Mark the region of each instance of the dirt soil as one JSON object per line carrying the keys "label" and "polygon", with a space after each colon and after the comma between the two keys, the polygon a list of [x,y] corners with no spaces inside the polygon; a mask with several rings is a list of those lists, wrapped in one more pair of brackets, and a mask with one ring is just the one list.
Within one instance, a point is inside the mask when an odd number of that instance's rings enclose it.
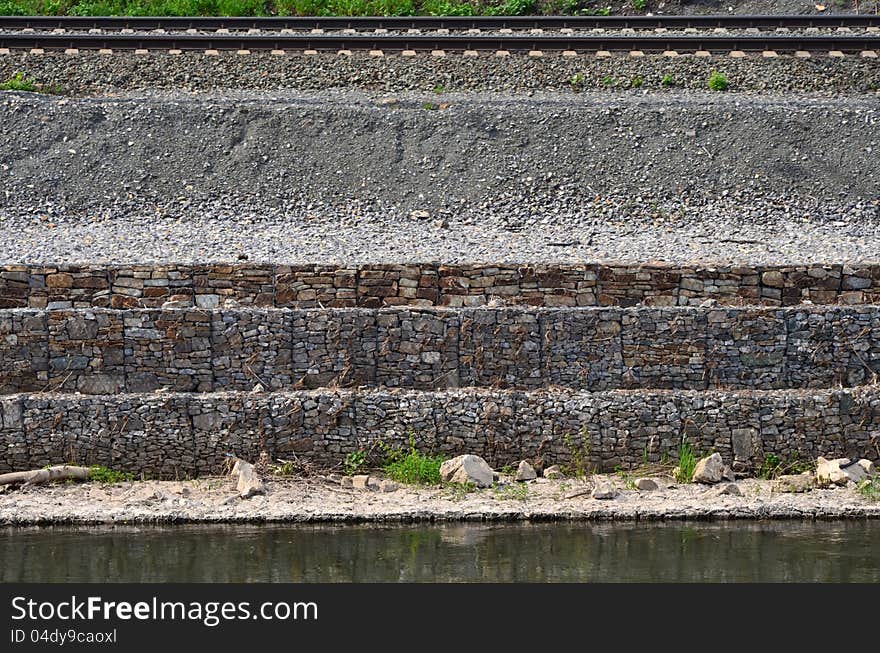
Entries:
{"label": "dirt soil", "polygon": [[[8,490],[0,495],[0,525],[214,522],[365,522],[639,520],[880,518],[880,503],[863,498],[854,488],[818,489],[799,494],[778,492],[773,481],[746,479],[736,483],[743,496],[720,493],[727,483],[713,486],[693,484],[677,485],[669,478],[656,477],[660,490],[645,492],[630,489],[619,475],[602,475],[587,481],[577,479],[537,480],[524,484],[510,483],[468,492],[450,487],[422,487],[402,486],[391,492],[349,488],[323,477],[302,478],[276,477],[268,479],[266,495],[240,500],[230,477],[217,477],[183,481],[143,481],[113,484],[61,484]],[[605,501],[590,497],[594,482],[609,481],[618,491],[617,497]]]}

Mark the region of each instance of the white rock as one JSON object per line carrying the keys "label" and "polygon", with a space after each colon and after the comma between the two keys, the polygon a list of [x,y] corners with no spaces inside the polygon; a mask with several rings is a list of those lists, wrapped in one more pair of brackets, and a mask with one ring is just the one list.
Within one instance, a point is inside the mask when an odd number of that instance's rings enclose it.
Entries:
{"label": "white rock", "polygon": [[265,494],[265,485],[258,475],[253,465],[240,459],[236,459],[231,473],[233,477],[237,477],[237,490],[241,498],[249,498],[258,494]]}
{"label": "white rock", "polygon": [[865,459],[860,459],[857,463],[865,472],[867,476],[872,476],[876,475],[876,468],[873,462],[869,460]]}
{"label": "white rock", "polygon": [[654,491],[659,489],[659,485],[653,480],[649,478],[640,478],[636,480],[635,484],[638,490],[643,491]]}
{"label": "white rock", "polygon": [[448,483],[473,483],[479,487],[491,487],[493,483],[493,471],[481,457],[475,455],[467,454],[445,461],[441,466],[440,472],[442,481]]}
{"label": "white rock", "polygon": [[617,490],[609,483],[600,481],[596,484],[591,493],[591,498],[599,500],[607,500],[614,499],[617,495]]}
{"label": "white rock", "polygon": [[561,469],[560,465],[552,465],[544,469],[543,473],[543,477],[549,479],[555,479],[564,478],[564,474]]}
{"label": "white rock", "polygon": [[696,465],[693,477],[694,482],[713,484],[718,483],[723,479],[724,464],[720,454],[714,453],[702,459]]}
{"label": "white rock", "polygon": [[817,484],[821,487],[826,487],[830,485],[844,486],[850,481],[857,483],[867,478],[868,474],[863,466],[859,463],[853,464],[849,458],[841,458],[828,460],[820,456],[817,460],[816,478]]}
{"label": "white rock", "polygon": [[359,489],[365,489],[368,487],[370,479],[369,475],[353,475],[352,478],[352,487]]}
{"label": "white rock", "polygon": [[535,479],[537,476],[535,470],[531,464],[524,460],[519,463],[516,471],[515,478],[516,481],[526,481]]}

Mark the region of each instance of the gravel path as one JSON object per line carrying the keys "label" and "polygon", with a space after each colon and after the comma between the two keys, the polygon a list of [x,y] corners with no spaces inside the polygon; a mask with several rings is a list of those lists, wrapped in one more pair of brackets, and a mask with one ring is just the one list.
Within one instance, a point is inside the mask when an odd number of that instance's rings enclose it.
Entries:
{"label": "gravel path", "polygon": [[754,52],[744,58],[648,55],[636,58],[620,52],[606,59],[590,55],[571,57],[554,54],[536,58],[523,55],[466,57],[460,54],[438,57],[422,54],[415,57],[389,56],[377,58],[361,52],[350,56],[289,54],[283,57],[266,54],[205,56],[197,53],[136,55],[126,54],[103,55],[85,51],[75,56],[61,53],[0,55],[0,81],[21,70],[47,86],[59,86],[72,95],[150,89],[208,91],[228,88],[270,90],[288,89],[320,90],[344,88],[383,92],[426,91],[442,88],[451,92],[518,92],[548,90],[572,91],[572,79],[579,74],[579,86],[588,89],[602,89],[610,95],[630,86],[634,77],[642,80],[641,89],[663,91],[662,79],[668,74],[675,88],[705,89],[712,70],[723,72],[736,92],[870,93],[880,90],[880,60],[851,55],[838,59],[819,54],[806,60],[784,55],[770,60]]}
{"label": "gravel path", "polygon": [[597,500],[590,497],[591,483],[575,480],[531,482],[524,487],[503,486],[461,494],[451,489],[404,487],[392,492],[351,489],[318,479],[275,479],[268,482],[268,495],[242,500],[237,497],[233,482],[227,478],[205,479],[184,482],[152,481],[104,485],[93,483],[37,486],[0,494],[0,525],[189,522],[361,522],[570,520],[784,519],[849,518],[880,518],[880,503],[868,501],[851,488],[816,490],[800,494],[774,492],[772,482],[749,479],[737,482],[743,496],[719,495],[720,487],[663,483],[659,492],[642,492],[626,489],[620,478],[608,476],[620,493],[613,500]]}
{"label": "gravel path", "polygon": [[686,92],[646,95],[601,93],[514,95],[398,94],[392,97],[355,92],[263,93],[229,91],[221,95],[145,93],[113,98],[69,99],[19,93],[0,94],[0,220],[0,262],[190,262],[247,259],[286,262],[516,261],[647,260],[769,263],[847,261],[875,258],[880,242],[880,179],[875,172],[880,136],[880,99],[866,96],[829,99]]}

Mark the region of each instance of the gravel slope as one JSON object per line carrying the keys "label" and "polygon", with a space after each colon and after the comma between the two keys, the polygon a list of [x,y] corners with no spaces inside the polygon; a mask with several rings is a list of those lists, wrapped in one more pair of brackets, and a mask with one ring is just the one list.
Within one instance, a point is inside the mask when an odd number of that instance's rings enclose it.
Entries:
{"label": "gravel slope", "polygon": [[249,259],[298,262],[443,261],[718,260],[777,263],[875,258],[880,238],[880,177],[875,172],[880,131],[880,100],[874,97],[833,99],[765,97],[683,92],[663,95],[545,94],[530,96],[404,94],[393,99],[354,92],[313,94],[228,92],[222,95],[145,94],[111,98],[62,99],[21,93],[0,94],[0,220],[0,261],[186,261]]}
{"label": "gravel slope", "polygon": [[663,91],[662,78],[669,74],[676,88],[705,90],[710,73],[716,69],[727,76],[731,89],[740,92],[870,93],[880,90],[880,58],[868,59],[852,55],[837,59],[820,54],[805,60],[786,55],[767,60],[755,52],[744,58],[648,55],[636,58],[620,52],[607,59],[593,56],[564,57],[558,53],[536,58],[523,55],[466,57],[457,53],[443,58],[423,54],[415,57],[389,56],[377,58],[361,52],[350,56],[289,54],[283,57],[266,54],[205,56],[197,53],[136,55],[126,54],[103,55],[85,51],[75,56],[58,53],[35,55],[17,52],[0,56],[0,80],[8,79],[17,71],[23,71],[45,86],[60,86],[69,94],[88,94],[143,89],[208,91],[227,88],[265,90],[296,89],[302,90],[355,89],[376,92],[432,91],[438,87],[450,92],[521,92],[545,90],[572,91],[572,77],[580,75],[580,87],[617,94],[637,77],[643,80],[642,90]]}

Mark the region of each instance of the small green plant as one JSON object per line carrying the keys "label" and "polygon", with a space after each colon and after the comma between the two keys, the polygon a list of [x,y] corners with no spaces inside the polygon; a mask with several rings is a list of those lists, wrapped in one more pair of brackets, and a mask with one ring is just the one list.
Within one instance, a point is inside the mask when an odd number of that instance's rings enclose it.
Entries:
{"label": "small green plant", "polygon": [[431,485],[439,485],[441,481],[440,474],[440,468],[444,460],[442,457],[423,454],[416,449],[415,436],[411,433],[409,439],[409,449],[383,447],[387,458],[383,469],[390,478],[398,482],[406,484]]}
{"label": "small green plant", "polygon": [[602,85],[609,88],[616,86],[617,82],[615,78],[609,75],[610,76],[605,76],[602,80]]}
{"label": "small green plant", "polygon": [[760,479],[771,479],[777,476],[781,467],[780,460],[778,455],[771,453],[766,454],[763,462],[757,474]]}
{"label": "small green plant", "polygon": [[277,465],[273,468],[274,473],[278,475],[285,476],[293,476],[297,474],[298,470],[298,466],[292,461],[281,461],[281,464]]}
{"label": "small green plant", "polygon": [[864,497],[873,501],[880,501],[880,477],[875,476],[874,478],[862,480],[859,484],[856,490]]}
{"label": "small green plant", "polygon": [[647,6],[647,0],[632,0],[632,5],[635,10],[640,11],[644,11]]}
{"label": "small green plant", "polygon": [[0,90],[5,91],[23,91],[34,92],[38,91],[35,80],[27,76],[22,72],[16,72],[10,79],[0,85]]}
{"label": "small green plant", "polygon": [[641,76],[634,76],[629,83],[632,88],[639,88],[643,86],[644,82],[644,78]]}
{"label": "small green plant", "polygon": [[676,481],[680,483],[690,483],[693,479],[694,472],[698,461],[698,457],[697,453],[693,447],[688,441],[683,439],[679,448],[678,461],[678,465],[673,471],[673,475]]}
{"label": "small green plant", "polygon": [[127,472],[123,472],[99,465],[95,465],[90,467],[89,479],[97,482],[111,484],[136,480],[134,474]]}
{"label": "small green plant", "polygon": [[497,485],[493,485],[493,491],[497,499],[502,500],[518,500],[522,501],[528,499],[528,485],[525,483],[512,483],[514,484]]}
{"label": "small green plant", "polygon": [[444,93],[446,90],[445,86],[441,84],[434,85],[433,92],[438,95]]}
{"label": "small green plant", "polygon": [[469,494],[474,492],[479,488],[472,482],[468,482],[466,483],[448,483],[443,486],[443,488],[451,500],[462,500]]}
{"label": "small green plant", "polygon": [[624,470],[621,467],[615,468],[615,472],[620,479],[623,483],[626,489],[633,490],[638,490],[635,480],[632,474]]}
{"label": "small green plant", "polygon": [[572,89],[577,92],[583,90],[586,81],[585,76],[581,73],[577,73],[570,78],[569,83]]}
{"label": "small green plant", "polygon": [[580,10],[580,15],[593,16],[597,15],[600,16],[610,16],[612,11],[612,6],[606,6],[599,8],[584,8]]}
{"label": "small green plant", "polygon": [[665,74],[661,79],[661,85],[666,88],[669,88],[675,86],[675,81],[674,77],[670,74]]}
{"label": "small green plant", "polygon": [[352,476],[356,474],[363,469],[367,461],[367,453],[361,449],[357,451],[351,452],[346,455],[343,462],[343,470],[345,475]]}
{"label": "small green plant", "polygon": [[501,467],[499,471],[501,475],[511,476],[516,473],[516,468],[512,464],[508,463]]}
{"label": "small green plant", "polygon": [[723,91],[727,89],[729,85],[729,83],[725,75],[717,71],[713,70],[710,75],[708,82],[709,89],[715,91]]}
{"label": "small green plant", "polygon": [[596,468],[590,463],[591,455],[591,451],[589,435],[586,425],[581,428],[581,442],[580,446],[576,445],[570,434],[566,433],[563,439],[570,452],[571,465],[563,466],[563,470],[566,475],[578,477],[585,477],[594,473]]}
{"label": "small green plant", "polygon": [[422,104],[423,109],[435,111],[433,110],[439,110],[439,104],[431,102],[426,102]]}

